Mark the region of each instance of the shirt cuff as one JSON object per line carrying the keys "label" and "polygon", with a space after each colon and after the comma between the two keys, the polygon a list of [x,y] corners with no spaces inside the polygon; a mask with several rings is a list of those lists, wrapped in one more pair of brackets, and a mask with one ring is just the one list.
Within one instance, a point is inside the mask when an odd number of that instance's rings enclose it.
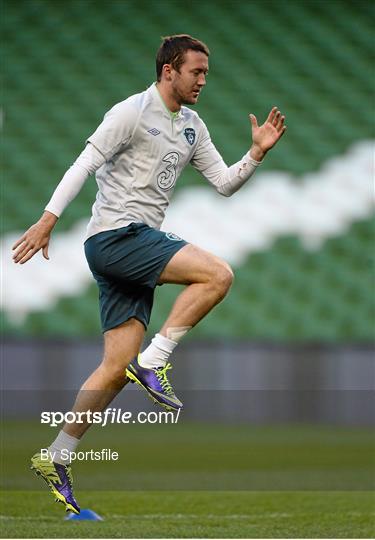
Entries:
{"label": "shirt cuff", "polygon": [[252,158],[250,154],[250,149],[246,155],[246,158],[256,167],[262,164],[263,163],[263,159],[262,161],[258,161]]}

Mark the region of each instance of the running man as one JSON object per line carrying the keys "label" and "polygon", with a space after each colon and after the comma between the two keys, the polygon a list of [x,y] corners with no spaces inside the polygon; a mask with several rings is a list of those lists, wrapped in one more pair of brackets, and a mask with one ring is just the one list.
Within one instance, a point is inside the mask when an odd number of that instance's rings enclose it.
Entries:
{"label": "running man", "polygon": [[[95,172],[98,190],[84,246],[88,264],[98,285],[102,329],[104,334],[104,356],[100,365],[88,378],[79,392],[72,411],[103,411],[130,379],[138,384],[156,401],[164,407],[176,410],[183,407],[166,375],[170,367],[169,358],[182,337],[227,295],[233,279],[232,270],[226,262],[171,233],[164,233],[159,230],[178,178],[189,162],[224,196],[230,196],[249,180],[267,153],[278,141],[285,131],[284,119],[277,107],[273,107],[263,125],[258,125],[256,117],[251,113],[252,145],[248,152],[236,163],[228,167],[211,141],[207,128],[196,112],[184,106],[196,104],[207,79],[209,50],[204,43],[187,35],[174,35],[164,39],[156,55],[157,81],[146,90],[115,105],[105,116],[101,124],[87,140],[83,151],[61,180],[41,217],[14,245],[14,262],[24,264],[40,250],[47,260],[51,232],[61,214],[78,193],[88,176]],[[57,500],[63,503],[68,511],[79,513],[80,509],[73,494],[70,464],[60,453],[74,452],[90,423],[65,424],[49,449],[50,460],[44,460],[39,452],[32,459],[32,469],[46,481]],[[167,319],[148,347],[139,354],[150,317],[155,286],[168,283],[186,285],[177,298]]]}

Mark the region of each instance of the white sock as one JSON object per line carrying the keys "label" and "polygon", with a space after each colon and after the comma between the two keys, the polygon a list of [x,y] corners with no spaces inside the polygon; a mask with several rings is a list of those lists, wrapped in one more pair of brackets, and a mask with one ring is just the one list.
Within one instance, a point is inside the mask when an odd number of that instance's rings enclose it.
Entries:
{"label": "white sock", "polygon": [[[61,430],[58,435],[54,441],[48,449],[52,459],[52,461],[63,465],[67,465],[70,463],[70,459],[65,454],[72,452],[74,452],[80,440],[68,434]],[[63,449],[65,451],[62,456]]]}
{"label": "white sock", "polygon": [[164,367],[167,362],[169,357],[173,351],[177,344],[177,342],[165,337],[160,334],[156,334],[151,343],[140,355],[139,360],[138,360],[141,367],[149,369],[160,367]]}

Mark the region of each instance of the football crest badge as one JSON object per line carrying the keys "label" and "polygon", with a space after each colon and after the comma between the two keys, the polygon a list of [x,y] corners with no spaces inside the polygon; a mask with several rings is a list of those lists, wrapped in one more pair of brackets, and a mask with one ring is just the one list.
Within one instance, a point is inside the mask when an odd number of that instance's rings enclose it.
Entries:
{"label": "football crest badge", "polygon": [[195,130],[192,128],[187,128],[184,130],[184,134],[187,140],[190,145],[193,145],[195,141]]}

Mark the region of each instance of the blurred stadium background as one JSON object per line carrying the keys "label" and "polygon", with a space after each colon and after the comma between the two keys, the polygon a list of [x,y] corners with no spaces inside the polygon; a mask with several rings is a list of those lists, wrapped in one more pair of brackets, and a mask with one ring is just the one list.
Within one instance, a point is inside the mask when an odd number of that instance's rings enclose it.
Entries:
{"label": "blurred stadium background", "polygon": [[[34,414],[52,398],[47,391],[76,389],[100,360],[102,347],[97,304],[97,290],[83,259],[82,241],[96,191],[95,178],[91,178],[57,224],[48,262],[39,257],[19,269],[11,265],[10,245],[40,215],[56,185],[110,107],[130,95],[143,90],[154,81],[154,57],[162,36],[187,32],[205,41],[211,50],[209,80],[197,107],[226,163],[233,163],[247,151],[250,138],[249,111],[263,119],[274,104],[287,115],[288,131],[281,144],[270,153],[254,181],[231,199],[222,199],[189,167],[180,178],[165,226],[224,257],[234,266],[236,280],[229,297],[190,334],[175,357],[173,379],[188,405],[183,417],[189,427],[185,440],[190,442],[191,422],[206,422],[218,446],[225,429],[210,427],[209,422],[243,424],[234,439],[243,450],[258,441],[270,446],[270,462],[279,441],[278,455],[291,456],[287,441],[296,441],[295,457],[303,439],[309,449],[313,440],[333,452],[326,465],[305,462],[305,469],[334,467],[344,440],[361,445],[364,453],[353,451],[333,482],[318,484],[322,487],[368,489],[374,480],[374,435],[374,206],[373,187],[374,159],[374,4],[364,0],[257,0],[245,2],[174,1],[8,0],[2,6],[3,71],[6,79],[1,118],[3,132],[2,243],[3,277],[2,302],[4,417],[34,420],[36,429],[22,429],[28,441],[41,431]],[[161,287],[157,292],[148,338],[158,329],[178,291],[178,287]],[[9,423],[14,442],[10,453],[26,459],[26,440],[16,443],[20,430]],[[204,480],[196,466],[201,448],[193,444],[191,468]],[[286,425],[283,438],[280,430],[262,432],[259,426]],[[29,480],[13,478],[7,488],[29,486]],[[278,487],[301,489],[302,483],[279,481]],[[244,468],[252,463],[240,449],[237,458]],[[254,484],[265,489],[273,483],[269,479]],[[301,431],[290,431],[294,425],[305,424]],[[274,468],[293,467],[288,460]],[[338,440],[332,436],[331,425],[336,425]],[[121,406],[128,407],[124,396],[119,397]],[[134,407],[145,406],[134,398]],[[244,484],[228,483],[233,489]],[[165,449],[160,441],[159,457]]]}

